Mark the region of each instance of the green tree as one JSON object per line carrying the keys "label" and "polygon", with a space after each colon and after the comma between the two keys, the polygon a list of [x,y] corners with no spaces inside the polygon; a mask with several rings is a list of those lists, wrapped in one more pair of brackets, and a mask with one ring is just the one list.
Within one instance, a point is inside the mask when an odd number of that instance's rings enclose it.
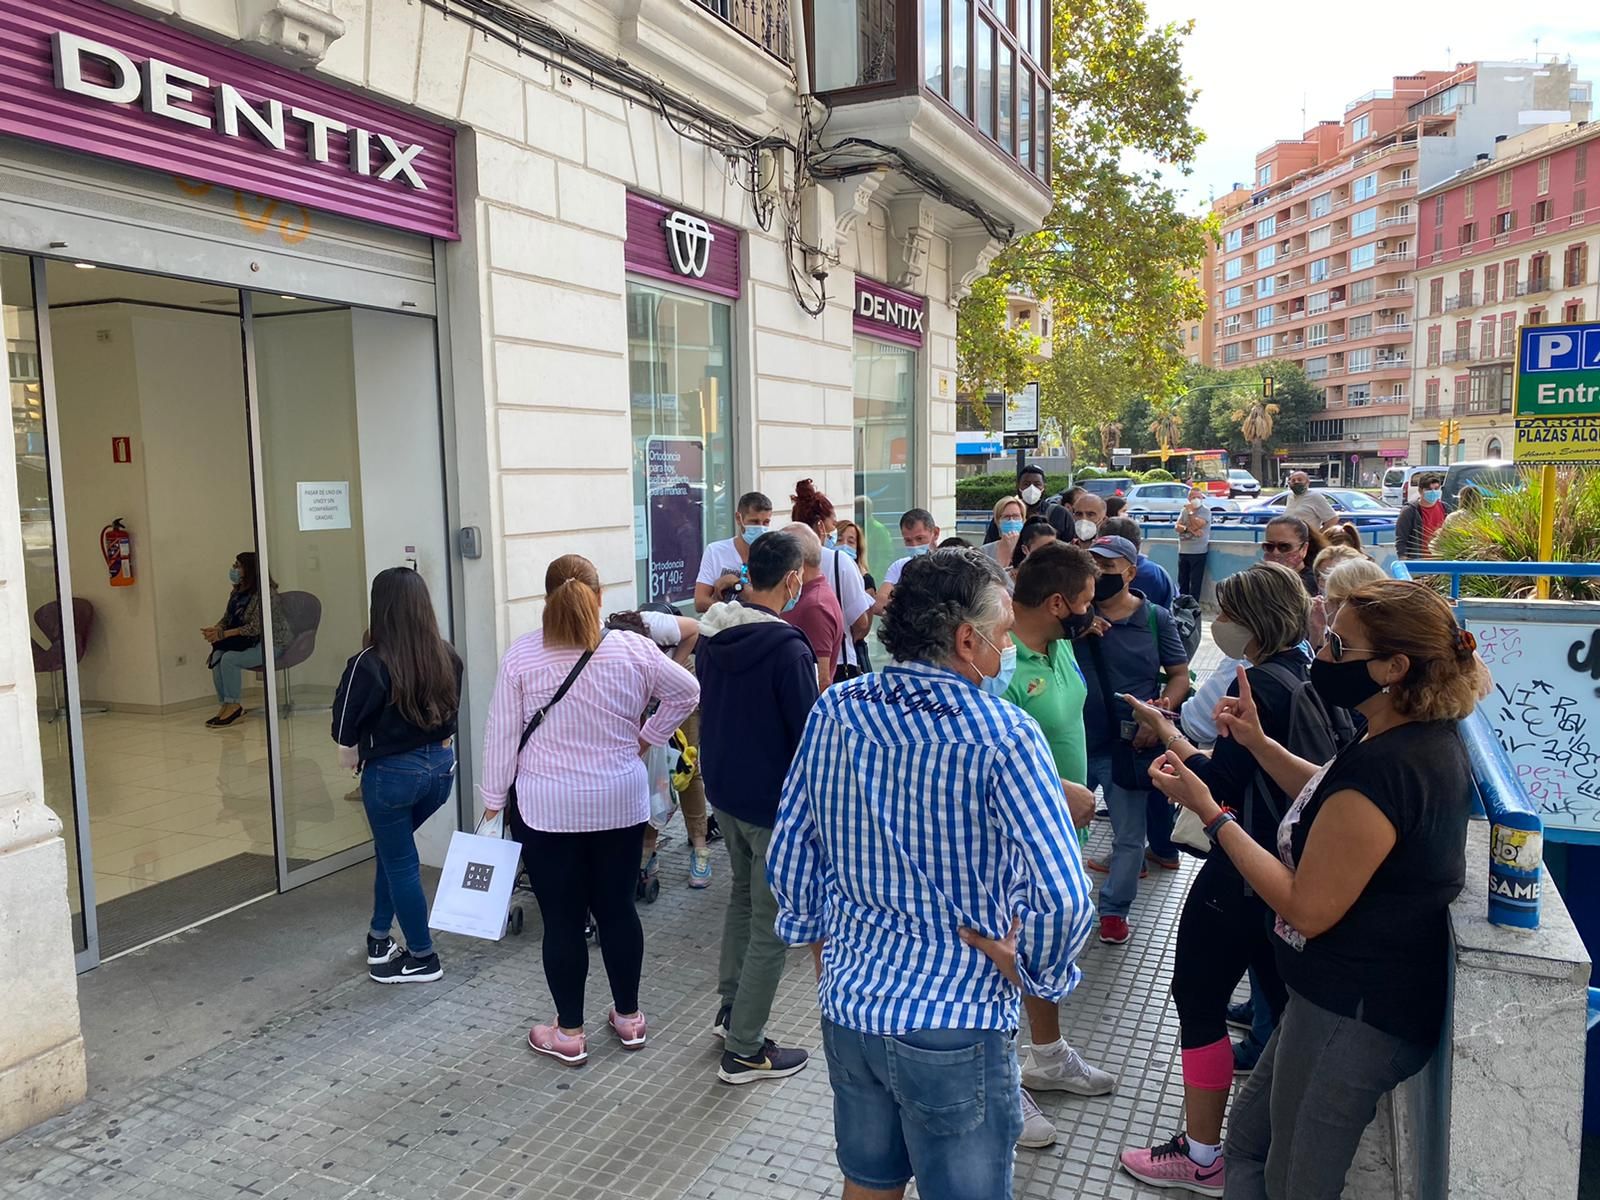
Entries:
{"label": "green tree", "polygon": [[1136,161],[1188,168],[1202,136],[1190,119],[1196,93],[1185,80],[1180,49],[1193,24],[1152,26],[1143,0],[1059,0],[1053,11],[1053,205],[1041,231],[1021,237],[1003,251],[960,308],[958,327],[959,390],[966,395],[1017,388],[1030,374],[1037,340],[1005,327],[1005,295],[1018,291],[1049,303],[1053,315],[1051,367],[1041,372],[1041,407],[1068,431],[1098,426],[1137,394],[1159,399],[1176,395],[1182,362],[1174,331],[1180,323],[1204,314],[1204,293],[1195,276],[1216,222],[1186,215],[1155,170],[1127,165]]}

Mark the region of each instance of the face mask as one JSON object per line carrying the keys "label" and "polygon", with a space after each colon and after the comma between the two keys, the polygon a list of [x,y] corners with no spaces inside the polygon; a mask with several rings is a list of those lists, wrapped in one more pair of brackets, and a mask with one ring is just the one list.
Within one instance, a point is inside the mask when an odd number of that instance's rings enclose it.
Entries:
{"label": "face mask", "polygon": [[839,553],[846,555],[851,561],[856,561],[858,556],[856,548],[849,545],[842,545],[837,547]]}
{"label": "face mask", "polygon": [[1422,493],[1423,502],[1430,505],[1438,503],[1442,497],[1442,489],[1426,489]]}
{"label": "face mask", "polygon": [[925,555],[931,550],[932,546],[928,544],[917,546],[908,546],[905,548],[908,555],[914,557]]}
{"label": "face mask", "polygon": [[1253,637],[1246,627],[1219,617],[1211,626],[1212,638],[1219,650],[1228,658],[1244,660],[1248,658],[1246,647]]}
{"label": "face mask", "polygon": [[786,613],[795,608],[800,597],[800,593],[798,590],[794,596],[788,599],[784,605],[781,611]]}
{"label": "face mask", "polygon": [[1296,495],[1302,495],[1306,493],[1308,485],[1304,483],[1294,483],[1290,485],[1292,492]]}
{"label": "face mask", "polygon": [[830,533],[824,543],[825,546],[829,548],[837,548],[837,531]]}
{"label": "face mask", "polygon": [[1098,534],[1098,526],[1092,521],[1085,519],[1080,519],[1074,523],[1074,530],[1077,540],[1087,542],[1094,540]]}
{"label": "face mask", "polygon": [[235,585],[239,584],[242,580],[242,572],[240,568],[235,567],[231,567],[228,574],[230,582]]}
{"label": "face mask", "polygon": [[1126,580],[1121,574],[1115,573],[1101,574],[1096,582],[1094,599],[1097,604],[1106,602],[1122,593],[1126,586]]}
{"label": "face mask", "polygon": [[1037,504],[1042,496],[1042,489],[1035,485],[1029,485],[1021,490],[1020,497],[1030,506]]}
{"label": "face mask", "polygon": [[1318,659],[1311,664],[1309,679],[1320,698],[1329,706],[1353,709],[1382,692],[1385,687],[1373,680],[1368,670],[1369,660],[1342,662],[1337,663]]}
{"label": "face mask", "polygon": [[982,677],[979,688],[986,693],[995,696],[1002,696],[1007,689],[1015,672],[1017,660],[1017,651],[1015,645],[1009,642],[1004,648],[999,650],[999,668],[996,675]]}
{"label": "face mask", "polygon": [[999,531],[1004,536],[1012,536],[1020,533],[1024,524],[1023,520],[1013,519],[1007,519],[999,522]]}
{"label": "face mask", "polygon": [[1087,634],[1092,627],[1095,616],[1092,610],[1083,614],[1069,614],[1061,619],[1061,626],[1065,637],[1069,639],[1076,639]]}
{"label": "face mask", "polygon": [[744,540],[748,545],[752,545],[763,535],[768,531],[768,527],[757,525],[748,525],[743,528],[742,535]]}

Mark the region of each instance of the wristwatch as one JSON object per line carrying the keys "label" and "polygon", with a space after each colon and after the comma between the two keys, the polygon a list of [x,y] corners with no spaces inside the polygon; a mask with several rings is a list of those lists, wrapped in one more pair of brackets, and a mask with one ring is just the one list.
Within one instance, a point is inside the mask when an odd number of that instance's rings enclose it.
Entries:
{"label": "wristwatch", "polygon": [[1217,844],[1221,828],[1228,823],[1237,823],[1236,814],[1229,808],[1224,806],[1212,822],[1204,826],[1204,833],[1213,845]]}

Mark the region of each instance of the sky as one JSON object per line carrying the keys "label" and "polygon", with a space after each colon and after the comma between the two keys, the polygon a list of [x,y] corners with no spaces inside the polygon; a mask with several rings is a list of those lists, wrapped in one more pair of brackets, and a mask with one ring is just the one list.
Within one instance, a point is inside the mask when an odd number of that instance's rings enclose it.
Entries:
{"label": "sky", "polygon": [[1275,140],[1295,138],[1318,119],[1342,119],[1345,103],[1371,90],[1389,87],[1392,76],[1469,61],[1530,59],[1535,51],[1569,56],[1600,93],[1600,23],[1593,0],[1541,0],[1523,5],[1511,0],[1353,0],[1317,5],[1264,5],[1246,0],[1145,0],[1153,23],[1196,21],[1184,55],[1188,75],[1201,93],[1193,116],[1206,135],[1191,176],[1168,175],[1193,211],[1205,211],[1212,195],[1225,194],[1234,182],[1253,179],[1255,154]]}

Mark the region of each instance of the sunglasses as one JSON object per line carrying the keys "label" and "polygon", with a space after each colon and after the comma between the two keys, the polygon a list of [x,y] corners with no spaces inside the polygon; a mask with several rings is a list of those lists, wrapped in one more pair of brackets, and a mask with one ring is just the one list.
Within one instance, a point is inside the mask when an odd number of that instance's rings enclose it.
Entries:
{"label": "sunglasses", "polygon": [[1266,541],[1262,543],[1265,551],[1271,553],[1280,553],[1287,554],[1303,548],[1301,544]]}
{"label": "sunglasses", "polygon": [[1346,652],[1364,652],[1376,656],[1380,653],[1376,649],[1347,645],[1340,635],[1330,630],[1327,634],[1326,643],[1332,662],[1343,662]]}

